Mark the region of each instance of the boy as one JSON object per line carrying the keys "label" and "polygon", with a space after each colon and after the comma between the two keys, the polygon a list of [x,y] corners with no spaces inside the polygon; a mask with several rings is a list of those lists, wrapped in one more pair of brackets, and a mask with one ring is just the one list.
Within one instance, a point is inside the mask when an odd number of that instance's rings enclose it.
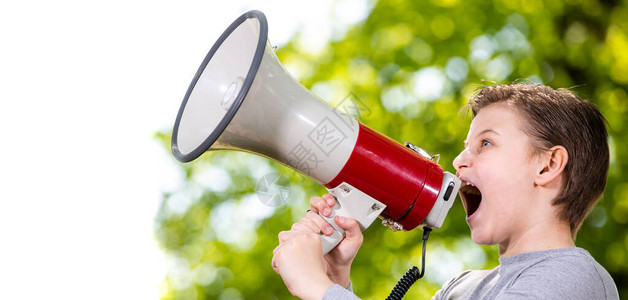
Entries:
{"label": "boy", "polygon": [[[463,272],[445,284],[432,299],[619,299],[617,289],[610,276],[584,249],[575,247],[574,240],[580,226],[603,192],[609,165],[609,152],[604,118],[594,105],[565,90],[554,90],[545,86],[525,84],[514,84],[483,88],[468,104],[474,115],[465,144],[465,148],[454,161],[457,175],[463,182],[459,193],[466,211],[473,242],[484,245],[499,245],[500,265],[492,270]],[[335,221],[346,230],[347,236],[336,249],[324,257],[320,253],[320,240],[317,233],[331,234],[331,228],[317,214],[329,215],[329,208],[334,202],[330,195],[310,199],[312,210],[288,231],[279,233],[280,245],[274,250],[273,267],[281,276],[293,295],[306,299],[358,299],[350,292],[349,271],[351,263],[362,241],[362,235],[354,219],[340,218]]]}

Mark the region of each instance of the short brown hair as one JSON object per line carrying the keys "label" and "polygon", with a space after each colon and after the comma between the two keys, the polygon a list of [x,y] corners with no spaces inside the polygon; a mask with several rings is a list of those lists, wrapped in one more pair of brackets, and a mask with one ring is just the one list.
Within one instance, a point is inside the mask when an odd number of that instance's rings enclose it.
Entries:
{"label": "short brown hair", "polygon": [[468,106],[472,111],[474,116],[483,108],[493,103],[500,102],[506,102],[522,114],[527,123],[522,130],[531,137],[533,149],[538,152],[549,149],[554,146],[560,145],[566,148],[568,153],[568,161],[564,170],[563,191],[551,204],[562,206],[559,217],[564,220],[569,222],[572,235],[575,238],[577,232],[586,217],[599,199],[605,187],[609,165],[609,157],[608,134],[606,128],[606,120],[594,104],[582,99],[572,92],[565,89],[554,90],[548,86],[518,83],[517,84],[489,86],[482,88],[469,102]]}

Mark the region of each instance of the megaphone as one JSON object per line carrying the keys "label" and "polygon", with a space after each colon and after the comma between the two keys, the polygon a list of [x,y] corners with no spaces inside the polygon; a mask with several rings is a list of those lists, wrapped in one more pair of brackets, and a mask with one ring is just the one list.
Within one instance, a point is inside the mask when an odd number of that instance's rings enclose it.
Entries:
{"label": "megaphone", "polygon": [[409,230],[419,227],[439,228],[455,199],[461,181],[457,177],[443,170],[426,152],[411,144],[405,146],[381,134],[332,107],[302,86],[282,66],[267,39],[268,27],[264,14],[259,11],[248,11],[234,21],[219,38],[206,56],[191,83],[178,112],[172,135],[171,147],[174,155],[180,162],[190,162],[209,150],[239,150],[263,156],[285,165],[324,185],[337,200],[332,216],[326,219],[335,230],[332,237],[321,235],[324,253],[330,252],[342,239],[345,233],[332,221],[335,214],[353,217],[364,231],[378,216],[383,220],[383,224],[394,230]]}

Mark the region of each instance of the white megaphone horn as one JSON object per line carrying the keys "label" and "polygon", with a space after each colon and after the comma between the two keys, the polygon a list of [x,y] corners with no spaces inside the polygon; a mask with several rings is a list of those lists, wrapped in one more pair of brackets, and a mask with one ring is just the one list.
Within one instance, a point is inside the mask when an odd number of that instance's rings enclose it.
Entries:
{"label": "white megaphone horn", "polygon": [[383,219],[383,223],[394,230],[410,230],[420,225],[439,229],[456,196],[460,183],[457,177],[443,170],[426,152],[410,144],[406,147],[375,131],[333,108],[303,87],[281,65],[267,39],[268,27],[264,14],[258,11],[249,11],[234,21],[220,37],[206,56],[189,87],[177,116],[172,136],[172,152],[177,159],[183,162],[192,161],[208,150],[240,150],[267,157],[305,174],[326,187],[337,200],[332,216],[326,219],[336,231],[332,236],[321,235],[324,253],[330,252],[342,239],[345,233],[332,221],[335,214],[352,217],[357,220],[363,231],[379,216]]}

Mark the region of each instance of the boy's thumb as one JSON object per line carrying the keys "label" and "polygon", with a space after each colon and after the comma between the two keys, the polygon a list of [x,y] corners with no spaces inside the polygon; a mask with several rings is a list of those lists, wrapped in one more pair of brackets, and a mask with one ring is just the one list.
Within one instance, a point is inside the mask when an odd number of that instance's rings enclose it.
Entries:
{"label": "boy's thumb", "polygon": [[362,235],[360,227],[358,223],[355,219],[348,217],[336,216],[335,220],[337,225],[344,230],[345,230],[346,237],[349,238]]}

